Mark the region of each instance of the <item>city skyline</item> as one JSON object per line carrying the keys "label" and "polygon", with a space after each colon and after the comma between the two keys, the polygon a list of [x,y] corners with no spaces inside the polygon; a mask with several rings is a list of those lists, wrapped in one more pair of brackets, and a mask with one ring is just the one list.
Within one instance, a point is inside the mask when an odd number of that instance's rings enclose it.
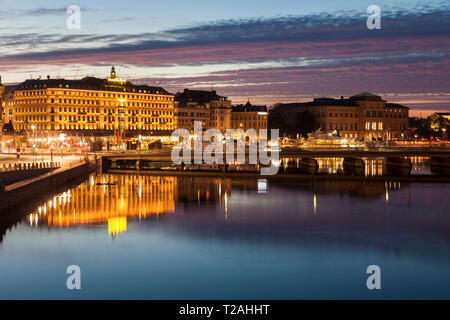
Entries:
{"label": "city skyline", "polygon": [[84,1],[73,3],[81,8],[81,30],[68,30],[66,24],[68,3],[64,1],[42,1],[37,5],[28,0],[17,4],[6,0],[0,14],[0,36],[1,42],[0,73],[4,84],[18,83],[30,78],[50,76],[71,79],[91,75],[103,78],[107,69],[114,63],[120,76],[136,83],[160,86],[174,93],[185,88],[198,89],[209,89],[213,88],[236,103],[246,102],[248,98],[256,104],[272,105],[279,102],[308,101],[315,97],[328,96],[334,97],[347,96],[366,91],[375,93],[394,103],[404,104],[411,108],[411,116],[425,116],[435,111],[448,111],[450,104],[450,85],[449,68],[450,40],[449,5],[439,1],[431,1],[425,6],[418,1],[376,1],[382,10],[382,30],[368,30],[366,25],[368,1],[325,1],[315,4],[282,0],[276,8],[268,1],[247,1],[242,5],[233,0],[223,4],[198,1],[188,4],[178,1],[162,3],[134,3],[125,9],[119,1],[99,1],[94,4]]}

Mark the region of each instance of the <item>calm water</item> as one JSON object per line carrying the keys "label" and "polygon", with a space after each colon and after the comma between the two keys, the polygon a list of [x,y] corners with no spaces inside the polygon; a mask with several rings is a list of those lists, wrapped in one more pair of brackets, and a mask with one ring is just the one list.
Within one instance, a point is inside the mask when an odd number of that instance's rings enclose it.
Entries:
{"label": "calm water", "polygon": [[[450,298],[450,184],[410,184],[394,182],[338,181],[309,181],[191,177],[96,174],[81,184],[58,195],[27,206],[23,218],[0,220],[2,234],[0,246],[0,298],[127,298],[172,299],[289,299],[324,298]],[[82,273],[82,291],[66,290],[66,267],[73,264],[79,265]],[[370,292],[366,286],[366,267],[373,264],[380,265],[382,290]],[[96,182],[116,182],[117,186],[97,186]]]}

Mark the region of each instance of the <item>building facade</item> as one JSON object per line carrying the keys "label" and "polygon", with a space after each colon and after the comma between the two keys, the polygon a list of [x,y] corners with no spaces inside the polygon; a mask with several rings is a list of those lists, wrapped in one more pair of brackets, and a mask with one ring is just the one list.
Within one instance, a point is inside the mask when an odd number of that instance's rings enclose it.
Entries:
{"label": "building facade", "polygon": [[2,96],[2,118],[4,123],[9,123],[9,122],[13,123],[14,119],[14,90],[18,87],[15,85],[10,85],[8,86],[4,86],[4,90]]}
{"label": "building facade", "polygon": [[379,96],[368,93],[363,93],[347,98],[341,97],[341,99],[325,98],[319,98],[315,99],[311,102],[302,103],[280,104],[276,106],[274,110],[283,120],[288,127],[294,128],[298,125],[300,116],[305,113],[309,113],[313,120],[314,130],[320,130],[328,132],[336,131],[342,136],[368,141],[373,140],[384,140],[401,139],[406,136],[409,131],[409,108],[402,105],[396,104],[388,103]]}
{"label": "building facade", "polygon": [[143,85],[135,85],[125,80],[118,78],[113,67],[107,79],[88,77],[78,80],[52,79],[48,76],[46,80],[39,79],[27,80],[19,85],[14,91],[14,128],[19,131],[29,131],[33,130],[65,132],[71,134],[76,133],[104,135],[119,131],[159,134],[169,133],[174,127],[173,119],[174,113],[174,96],[161,87],[154,87]]}
{"label": "building facade", "polygon": [[231,128],[236,130],[237,129],[241,129],[245,131],[249,129],[255,129],[258,134],[260,129],[268,129],[268,119],[267,106],[259,106],[253,105],[248,101],[246,105],[237,105],[232,107],[231,118]]}
{"label": "building facade", "polygon": [[174,120],[176,128],[184,128],[192,132],[194,128],[194,121],[201,121],[204,129],[214,128],[225,132],[225,130],[231,128],[231,101],[226,97],[218,95],[216,91],[206,91],[185,89],[184,91],[176,94],[175,99],[175,118]]}
{"label": "building facade", "polygon": [[5,86],[3,86],[1,79],[1,75],[0,78],[0,130],[1,128],[5,122],[5,117],[6,117],[5,113],[5,109],[6,105],[4,101],[4,98]]}

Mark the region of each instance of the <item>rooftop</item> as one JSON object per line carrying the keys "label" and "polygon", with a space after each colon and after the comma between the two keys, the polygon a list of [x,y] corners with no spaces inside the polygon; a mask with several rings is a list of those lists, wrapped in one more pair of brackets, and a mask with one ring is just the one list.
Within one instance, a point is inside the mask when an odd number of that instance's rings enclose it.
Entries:
{"label": "rooftop", "polygon": [[409,109],[409,107],[404,106],[404,105],[392,103],[386,103],[385,106],[387,108],[404,108]]}
{"label": "rooftop", "polygon": [[267,112],[267,106],[261,106],[253,105],[248,101],[245,105],[241,104],[241,105],[232,106],[232,112]]}
{"label": "rooftop", "polygon": [[287,108],[303,107],[320,106],[345,106],[358,107],[358,105],[354,102],[348,99],[343,99],[323,98],[317,98],[310,102],[294,103],[280,104],[276,107],[282,106],[280,107]]}
{"label": "rooftop", "polygon": [[[381,97],[367,92],[365,92],[346,98],[342,97],[338,99],[327,97],[316,98],[309,102],[293,103],[279,104],[275,107],[290,108],[302,107],[327,106],[339,106],[358,107],[357,101],[363,100],[384,101]],[[408,107],[398,104],[391,103],[387,103],[384,105],[388,108],[405,108],[409,109]]]}
{"label": "rooftop", "polygon": [[4,86],[5,90],[4,89],[4,94],[7,94],[15,91],[18,86],[19,85],[8,85]]}
{"label": "rooftop", "polygon": [[144,85],[135,85],[128,81],[117,78],[114,67],[113,66],[110,77],[106,79],[102,79],[94,77],[86,77],[80,80],[52,79],[48,75],[46,79],[29,79],[18,85],[16,90],[33,90],[51,88],[76,89],[104,91],[127,92],[170,95],[170,93],[161,87],[156,87]]}
{"label": "rooftop", "polygon": [[350,97],[351,100],[377,100],[382,101],[382,99],[381,97],[368,92],[363,92],[361,93],[360,93]]}
{"label": "rooftop", "polygon": [[200,104],[207,103],[211,101],[227,100],[226,99],[228,98],[223,96],[218,95],[216,91],[214,90],[210,91],[196,90],[184,89],[184,91],[180,92],[175,95],[175,99],[181,102],[186,102],[191,101],[196,102]]}

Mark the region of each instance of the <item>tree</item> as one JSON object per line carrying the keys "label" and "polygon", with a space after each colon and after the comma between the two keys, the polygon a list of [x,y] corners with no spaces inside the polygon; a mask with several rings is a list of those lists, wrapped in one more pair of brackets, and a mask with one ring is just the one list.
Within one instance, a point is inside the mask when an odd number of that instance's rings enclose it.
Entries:
{"label": "tree", "polygon": [[292,134],[291,133],[288,127],[280,113],[276,108],[269,110],[268,123],[268,128],[271,129],[278,129],[280,133],[280,136],[284,136]]}
{"label": "tree", "polygon": [[12,121],[10,120],[9,122],[3,125],[2,132],[6,134],[13,134],[14,132],[14,127]]}

